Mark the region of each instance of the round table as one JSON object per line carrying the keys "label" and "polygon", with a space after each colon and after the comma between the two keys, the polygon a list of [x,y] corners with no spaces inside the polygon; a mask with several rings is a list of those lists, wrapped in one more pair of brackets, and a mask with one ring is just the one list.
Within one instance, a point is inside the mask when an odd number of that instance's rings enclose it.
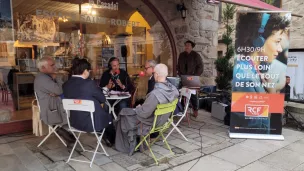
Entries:
{"label": "round table", "polygon": [[[115,113],[114,109],[115,107],[121,100],[130,98],[131,96],[132,95],[128,94],[124,96],[114,95],[106,96],[106,104],[107,104],[109,108],[109,112],[110,114],[112,113],[114,117],[115,121],[117,119],[117,115]],[[113,104],[113,105],[110,104],[108,100],[116,100]]]}

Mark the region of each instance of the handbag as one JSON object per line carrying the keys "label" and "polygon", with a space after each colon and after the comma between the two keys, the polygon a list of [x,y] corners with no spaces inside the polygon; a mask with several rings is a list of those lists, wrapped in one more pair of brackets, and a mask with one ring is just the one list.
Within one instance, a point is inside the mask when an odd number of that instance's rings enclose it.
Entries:
{"label": "handbag", "polygon": [[58,104],[57,99],[57,97],[51,97],[50,99],[48,108],[46,112],[47,119],[48,124],[52,125],[61,124],[63,122],[61,114],[61,112],[58,107],[61,104]]}

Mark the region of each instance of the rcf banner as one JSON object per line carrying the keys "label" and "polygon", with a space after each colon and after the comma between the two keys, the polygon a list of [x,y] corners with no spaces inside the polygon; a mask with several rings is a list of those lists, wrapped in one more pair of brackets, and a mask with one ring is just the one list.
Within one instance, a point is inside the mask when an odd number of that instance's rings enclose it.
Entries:
{"label": "rcf banner", "polygon": [[[284,110],[284,92],[286,84],[286,75],[289,40],[289,32],[291,17],[291,13],[271,12],[241,12],[237,14],[236,36],[235,47],[236,55],[234,60],[234,64],[232,94],[232,99],[230,129],[230,137],[235,138],[251,138],[276,139],[283,139],[282,132],[282,114]],[[273,137],[274,134],[282,138]],[[268,137],[264,135],[273,135]]]}

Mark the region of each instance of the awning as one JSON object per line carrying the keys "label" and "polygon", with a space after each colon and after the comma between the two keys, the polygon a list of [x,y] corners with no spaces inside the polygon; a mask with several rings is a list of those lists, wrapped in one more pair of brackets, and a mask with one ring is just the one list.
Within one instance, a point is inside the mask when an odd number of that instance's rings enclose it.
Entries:
{"label": "awning", "polygon": [[[251,8],[260,10],[275,11],[284,11],[283,9],[279,8],[276,7],[259,0],[221,0],[221,2],[223,2],[237,5]],[[304,16],[292,13],[293,16],[302,17]]]}

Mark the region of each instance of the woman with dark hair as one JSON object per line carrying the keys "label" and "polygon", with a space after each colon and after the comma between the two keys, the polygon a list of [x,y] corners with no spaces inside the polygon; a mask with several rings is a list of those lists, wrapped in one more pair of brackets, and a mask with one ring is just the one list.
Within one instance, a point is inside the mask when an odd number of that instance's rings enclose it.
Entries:
{"label": "woman with dark hair", "polygon": [[[257,74],[261,76],[257,78],[247,78],[243,76],[236,78],[236,74],[234,74],[234,79],[233,90],[241,92],[264,92],[273,93],[278,92],[284,87],[285,83],[285,71],[281,73],[279,78],[267,79],[264,77],[268,72],[268,74],[273,73],[273,70],[279,71],[285,69],[286,65],[281,62],[277,60],[278,55],[283,51],[281,43],[283,39],[286,34],[286,31],[290,24],[290,20],[288,18],[280,16],[280,14],[275,13],[271,14],[261,13],[263,14],[251,13],[240,13],[238,19],[236,29],[236,34],[235,49],[238,54],[235,59],[235,65],[240,67],[234,67],[234,73],[239,73],[239,75],[248,74],[253,75]],[[282,82],[284,84],[276,84],[276,87],[270,87],[272,86],[264,87],[239,87],[235,86],[237,82],[243,82],[246,84],[253,82],[266,83]],[[244,56],[248,56],[253,57],[249,60],[237,60]],[[239,48],[245,48],[255,49],[253,50],[245,50],[241,52]],[[256,68],[259,66],[261,69],[257,70]],[[248,67],[249,69],[244,68],[244,66]],[[261,15],[258,18],[257,15]]]}
{"label": "woman with dark hair", "polygon": [[[77,99],[90,100],[94,102],[95,108],[94,117],[95,123],[95,129],[99,132],[106,128],[104,139],[109,147],[114,144],[115,138],[115,132],[114,128],[111,123],[112,123],[112,118],[110,114],[106,112],[101,106],[106,100],[104,95],[100,89],[98,88],[93,80],[88,79],[90,74],[91,68],[91,64],[85,59],[76,59],[73,61],[73,65],[71,69],[72,77],[63,85],[63,89],[64,97],[70,99]],[[70,123],[73,127],[82,131],[91,132],[93,131],[92,123],[90,113],[86,112],[75,111],[71,111],[70,119]]]}
{"label": "woman with dark hair", "polygon": [[[238,92],[274,93],[279,93],[285,84],[286,65],[276,59],[283,50],[281,42],[287,34],[287,30],[290,24],[290,19],[286,16],[282,16],[278,13],[239,13],[236,29],[236,38],[235,45],[237,54],[235,58],[233,80],[233,91]],[[277,129],[271,129],[273,123],[270,123],[270,119],[275,122],[280,122],[280,118],[272,120],[275,117],[280,117],[283,115],[273,115],[269,113],[268,117],[258,117],[254,119],[246,118],[244,112],[233,112],[231,115],[231,125],[235,125],[230,129],[236,129],[232,132],[238,132],[241,128],[248,127],[254,129],[256,133],[264,133],[269,134],[270,132],[279,133]],[[248,133],[250,133],[251,129],[248,129]],[[274,123],[278,125],[281,123]]]}
{"label": "woman with dark hair", "polygon": [[[111,57],[109,61],[108,66],[109,69],[104,72],[101,78],[100,83],[100,87],[108,90],[109,91],[113,90],[116,91],[127,92],[131,93],[135,90],[128,74],[125,70],[121,69],[120,68],[119,63],[119,59],[115,57]],[[129,103],[129,99],[123,99],[125,100],[121,100],[118,105],[119,107],[119,109],[117,113],[123,108],[124,108],[128,107]]]}

